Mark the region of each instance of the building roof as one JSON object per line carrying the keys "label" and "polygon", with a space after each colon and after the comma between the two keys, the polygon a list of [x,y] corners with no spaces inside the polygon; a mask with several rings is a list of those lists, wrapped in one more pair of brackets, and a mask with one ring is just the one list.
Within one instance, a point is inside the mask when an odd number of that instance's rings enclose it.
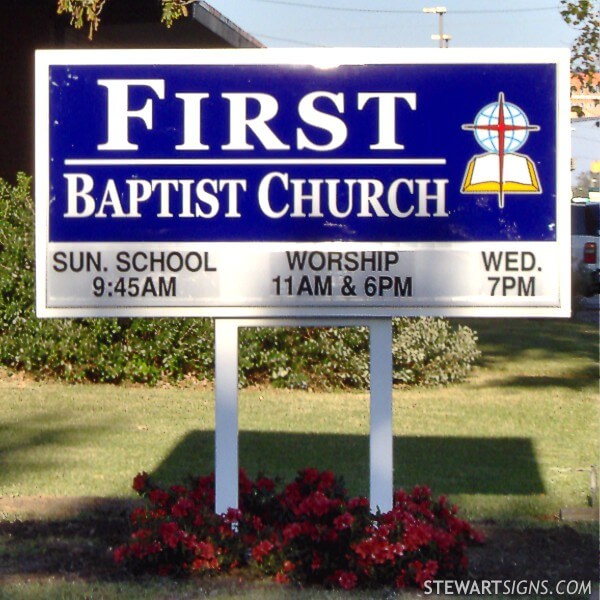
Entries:
{"label": "building roof", "polygon": [[208,29],[223,39],[233,47],[238,48],[251,48],[264,47],[264,44],[242,29],[209,4],[203,0],[199,0],[193,4],[192,17]]}

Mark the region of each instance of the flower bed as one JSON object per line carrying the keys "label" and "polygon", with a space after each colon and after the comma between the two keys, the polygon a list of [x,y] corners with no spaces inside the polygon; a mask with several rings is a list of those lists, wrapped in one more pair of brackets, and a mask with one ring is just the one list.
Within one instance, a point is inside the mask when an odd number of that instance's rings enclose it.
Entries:
{"label": "flower bed", "polygon": [[348,496],[340,479],[329,471],[320,472],[309,468],[299,472],[295,480],[278,491],[274,480],[264,477],[252,480],[241,470],[239,481],[239,508],[220,516],[214,513],[215,480],[213,475],[197,478],[188,486],[173,486],[166,490],[154,485],[146,473],[135,476],[133,488],[147,500],[147,507],[135,509],[130,516],[133,530],[130,541],[115,549],[115,561],[133,570],[176,576],[198,574],[226,573],[239,568],[273,578],[280,583],[313,584],[347,589],[383,586],[407,587],[412,586],[423,587],[427,580],[448,578],[457,579],[466,576],[467,566],[466,548],[468,543],[483,541],[469,523],[456,517],[457,509],[442,496],[435,502],[428,487],[417,487],[409,494],[401,490],[395,493],[393,507],[390,512],[371,514],[367,498]]}

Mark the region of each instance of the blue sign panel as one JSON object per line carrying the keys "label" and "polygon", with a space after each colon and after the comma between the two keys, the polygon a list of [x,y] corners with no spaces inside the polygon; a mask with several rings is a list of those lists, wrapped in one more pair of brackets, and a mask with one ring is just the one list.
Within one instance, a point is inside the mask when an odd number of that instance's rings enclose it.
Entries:
{"label": "blue sign panel", "polygon": [[[556,233],[556,65],[397,65],[344,65],[334,69],[280,65],[219,65],[53,66],[50,71],[50,111],[51,185],[50,240],[54,241],[326,241],[461,241],[554,240]],[[466,191],[462,185],[472,160],[486,156],[500,175],[499,163],[504,162],[505,189]],[[486,107],[490,112],[488,129],[466,128],[482,118]],[[536,182],[520,162],[521,158],[534,168]],[[525,141],[513,151],[512,145],[520,132]],[[505,114],[503,128],[497,116]],[[497,109],[503,97],[503,112]]]}
{"label": "blue sign panel", "polygon": [[560,113],[564,114],[564,54],[508,61],[498,50],[469,61],[464,52],[425,53],[412,63],[406,53],[366,53],[369,60],[360,60],[361,52],[331,51],[299,56],[279,51],[168,53],[106,53],[39,53],[37,90],[44,98],[41,158],[45,199],[38,199],[45,215],[43,244],[243,244],[266,243],[295,244],[348,243],[360,244],[557,243],[561,226],[557,200],[562,183]]}

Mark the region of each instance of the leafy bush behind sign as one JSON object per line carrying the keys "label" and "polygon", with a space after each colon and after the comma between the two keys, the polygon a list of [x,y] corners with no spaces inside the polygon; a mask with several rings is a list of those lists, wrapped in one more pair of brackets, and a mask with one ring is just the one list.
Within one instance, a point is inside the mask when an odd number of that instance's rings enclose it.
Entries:
{"label": "leafy bush behind sign", "polygon": [[[10,369],[27,371],[41,378],[48,377],[73,382],[135,382],[153,384],[163,381],[173,383],[185,379],[212,380],[214,371],[214,331],[212,320],[195,318],[143,319],[119,318],[93,319],[36,319],[35,311],[34,203],[31,194],[31,178],[19,173],[15,186],[0,178],[0,364]],[[242,330],[240,342],[240,385],[271,383],[280,387],[309,389],[367,388],[369,384],[369,344],[367,328],[287,328]],[[444,319],[422,318],[415,319],[397,318],[393,323],[394,381],[406,385],[443,384],[464,379],[479,356],[476,334],[466,326],[454,326]]]}

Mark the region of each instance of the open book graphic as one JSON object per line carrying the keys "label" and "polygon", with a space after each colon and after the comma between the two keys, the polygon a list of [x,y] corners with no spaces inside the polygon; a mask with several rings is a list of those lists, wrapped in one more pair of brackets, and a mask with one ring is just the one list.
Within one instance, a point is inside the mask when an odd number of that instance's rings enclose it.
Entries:
{"label": "open book graphic", "polygon": [[[491,193],[517,193],[521,192],[528,193],[539,193],[541,189],[535,166],[531,160],[526,156],[514,153],[507,153],[503,155],[492,153],[474,156],[468,165],[462,187],[462,193],[469,193],[484,192]],[[501,160],[503,168],[501,174]]]}

